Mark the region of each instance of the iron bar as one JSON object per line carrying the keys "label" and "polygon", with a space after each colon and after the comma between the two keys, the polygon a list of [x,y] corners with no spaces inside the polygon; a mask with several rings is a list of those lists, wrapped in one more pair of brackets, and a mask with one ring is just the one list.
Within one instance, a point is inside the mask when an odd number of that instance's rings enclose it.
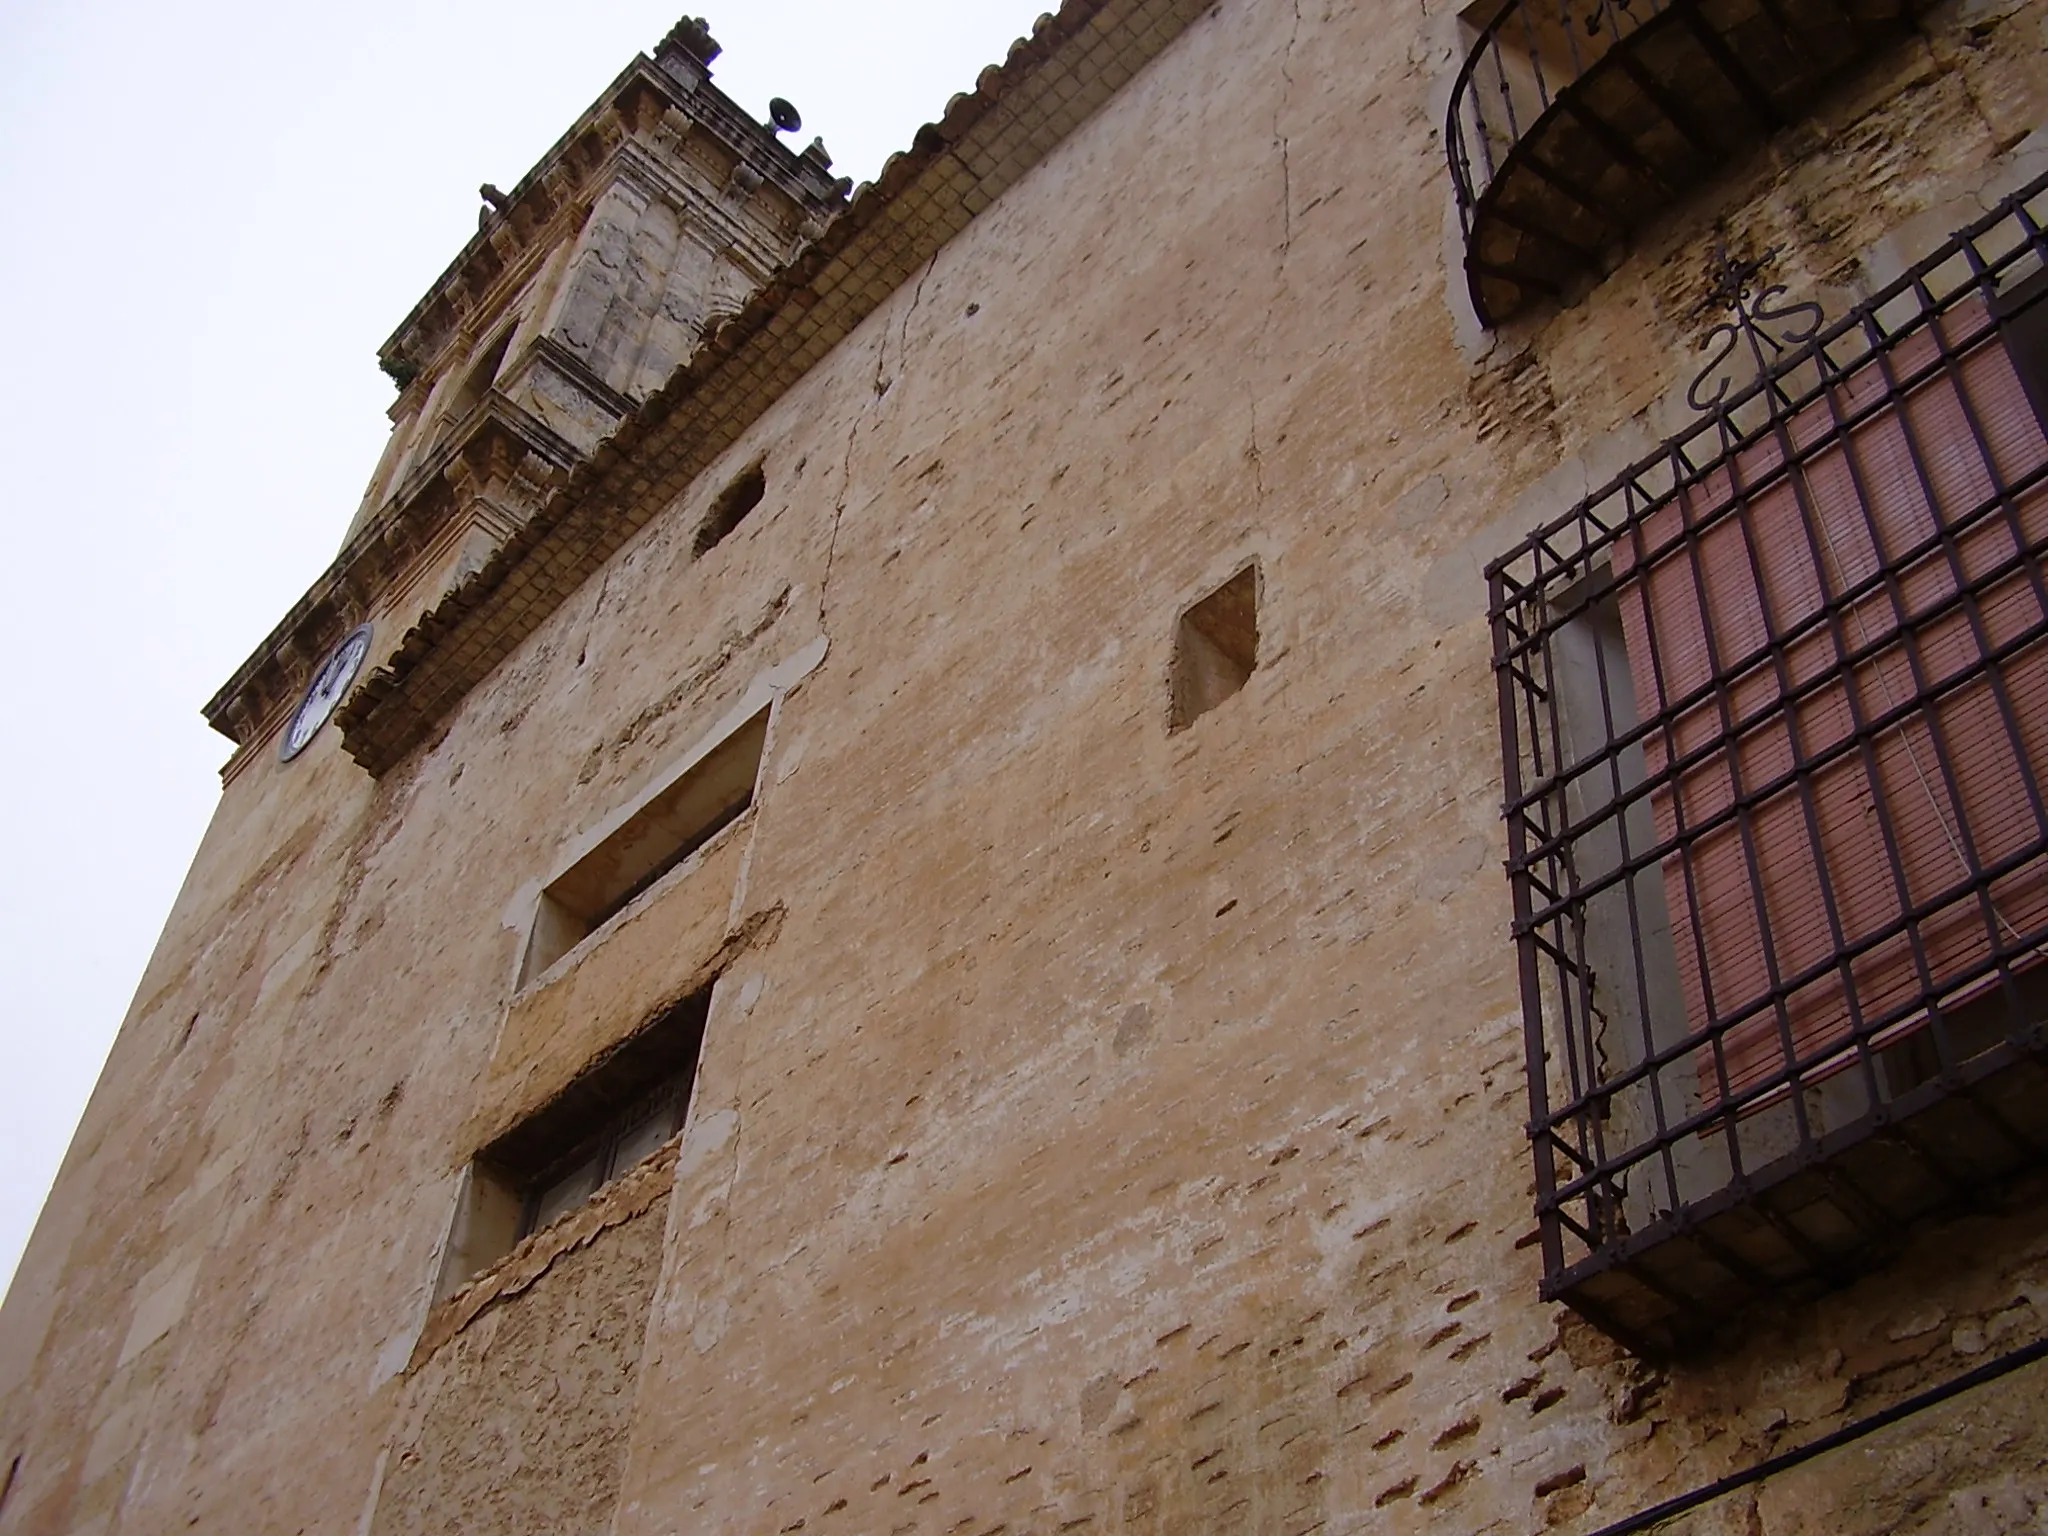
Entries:
{"label": "iron bar", "polygon": [[1994,1382],[2048,1357],[2048,1339],[2012,1351],[1940,1385],[1803,1445],[1736,1473],[1730,1474],[1600,1529],[1592,1536],[1638,1536],[1683,1514],[1796,1467],[1836,1449],[1849,1445],[1984,1385]]}
{"label": "iron bar", "polygon": [[1979,1204],[2004,1175],[2048,1158],[2048,1124],[2000,1073],[2038,1071],[2048,1013],[2048,469],[2048,444],[2016,390],[1987,293],[2015,263],[2048,253],[2024,200],[2048,195],[2046,176],[1834,325],[1761,278],[1765,259],[1729,265],[1720,298],[1735,318],[1715,334],[1756,376],[1712,388],[1705,417],[1488,567],[1508,842],[1545,1292],[1658,1349],[1712,1328],[1761,1290],[1838,1282],[1929,1210]]}

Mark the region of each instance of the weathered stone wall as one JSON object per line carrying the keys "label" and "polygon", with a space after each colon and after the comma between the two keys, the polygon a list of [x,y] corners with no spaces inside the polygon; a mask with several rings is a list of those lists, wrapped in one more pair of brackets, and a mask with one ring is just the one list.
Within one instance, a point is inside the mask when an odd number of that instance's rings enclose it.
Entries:
{"label": "weathered stone wall", "polygon": [[[1896,1265],[1814,1306],[1759,1316],[1704,1359],[1653,1372],[1537,1298],[1520,1027],[1501,865],[1499,750],[1479,566],[1662,432],[1700,331],[1694,287],[1716,222],[1786,245],[1786,275],[1838,304],[2043,160],[2044,5],[1940,13],[1867,80],[1668,220],[1586,297],[1486,344],[1459,323],[1438,110],[1453,61],[1449,9],[1225,0],[863,326],[469,698],[441,737],[374,786],[324,736],[296,766],[257,761],[230,787],[0,1322],[0,1450],[25,1456],[0,1532],[353,1531],[425,1506],[400,1474],[410,1437],[453,1418],[474,1328],[521,1329],[556,1274],[421,1357],[441,1248],[481,1128],[542,1104],[576,1066],[532,1020],[614,1041],[706,964],[722,965],[651,1302],[616,1531],[1586,1531],[2048,1332],[2048,1238],[2038,1199],[1922,1238]],[[632,798],[772,671],[823,641],[824,659],[779,697],[757,804],[728,844],[583,953],[594,983],[513,997],[533,894],[570,841]],[[1964,1454],[1904,1431],[1694,1520],[1694,1529],[1790,1532],[2032,1519],[2044,1382],[2023,1374],[1932,1421]],[[1260,567],[1260,663],[1244,690],[1179,734],[1166,731],[1176,618],[1250,560]],[[760,456],[767,499],[701,560],[693,535],[719,491]],[[611,1436],[615,1397],[561,1398],[561,1434]]]}
{"label": "weathered stone wall", "polygon": [[377,1500],[372,1536],[459,1536],[478,1531],[543,1531],[568,1536],[606,1536],[616,1503],[650,1302],[657,1276],[667,1201],[661,1198],[557,1257],[521,1291],[497,1298],[415,1369],[407,1386]]}

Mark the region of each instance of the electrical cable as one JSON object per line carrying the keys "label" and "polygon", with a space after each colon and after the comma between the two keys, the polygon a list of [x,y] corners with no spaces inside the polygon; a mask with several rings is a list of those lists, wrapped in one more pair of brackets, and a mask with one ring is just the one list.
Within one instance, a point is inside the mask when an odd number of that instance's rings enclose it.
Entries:
{"label": "electrical cable", "polygon": [[1636,1536],[1698,1507],[1860,1439],[2048,1357],[2048,1337],[2001,1356],[1957,1378],[1802,1446],[1652,1507],[1594,1532],[1590,1536]]}

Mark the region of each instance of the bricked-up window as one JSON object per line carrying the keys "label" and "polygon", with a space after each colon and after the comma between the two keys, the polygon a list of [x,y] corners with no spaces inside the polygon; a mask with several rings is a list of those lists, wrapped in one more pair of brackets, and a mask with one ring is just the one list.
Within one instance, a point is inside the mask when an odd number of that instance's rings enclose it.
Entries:
{"label": "bricked-up window", "polygon": [[766,739],[769,711],[763,709],[650,797],[553,882],[542,893],[522,969],[522,981],[536,977],[592,933],[601,928],[743,814],[751,807]]}
{"label": "bricked-up window", "polygon": [[762,462],[755,462],[717,497],[697,534],[693,552],[700,558],[729,536],[761,503],[765,495],[765,471]]}
{"label": "bricked-up window", "polygon": [[1180,616],[1173,661],[1170,730],[1181,730],[1240,691],[1257,665],[1259,644],[1257,567],[1249,565]]}
{"label": "bricked-up window", "polygon": [[473,1162],[467,1199],[457,1221],[443,1273],[444,1293],[488,1267],[526,1236],[549,1226],[646,1160],[686,1126],[713,990],[708,985],[671,1006],[590,1065],[547,1105],[480,1151]]}
{"label": "bricked-up window", "polygon": [[2035,271],[2043,248],[2047,178],[1833,326],[1816,321],[1767,379],[1705,404],[1698,422],[1488,568],[1546,1294],[1655,1349],[1703,1334],[1749,1296],[1845,1273],[1886,1250],[1902,1222],[1974,1196],[1971,1184],[2037,1158],[2048,1141],[2048,1082],[2037,1044],[2048,1009],[2048,437],[2028,395],[2005,271]]}

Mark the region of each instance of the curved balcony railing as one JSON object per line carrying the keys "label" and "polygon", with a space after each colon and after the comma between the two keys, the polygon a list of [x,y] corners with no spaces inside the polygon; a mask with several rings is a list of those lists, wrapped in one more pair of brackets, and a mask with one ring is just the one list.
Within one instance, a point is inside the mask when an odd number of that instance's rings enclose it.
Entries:
{"label": "curved balcony railing", "polygon": [[1810,109],[1816,91],[1904,32],[1917,0],[1507,0],[1482,15],[1454,86],[1447,115],[1446,150],[1466,241],[1468,284],[1481,321],[1498,325],[1536,298],[1564,296],[1640,225],[1770,134]]}

